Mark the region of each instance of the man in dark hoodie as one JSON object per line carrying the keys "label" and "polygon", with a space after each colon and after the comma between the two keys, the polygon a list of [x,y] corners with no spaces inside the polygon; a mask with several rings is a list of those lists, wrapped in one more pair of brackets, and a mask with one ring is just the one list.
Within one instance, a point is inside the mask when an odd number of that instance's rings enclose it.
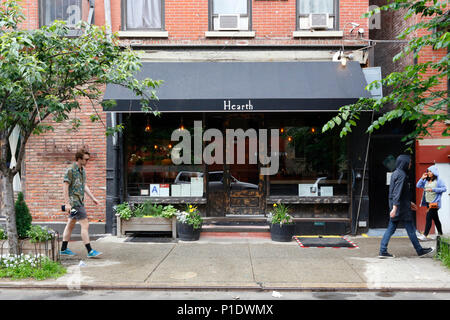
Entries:
{"label": "man in dark hoodie", "polygon": [[430,256],[434,250],[433,248],[422,248],[416,235],[416,230],[413,221],[413,216],[411,210],[416,210],[416,205],[411,202],[411,192],[409,186],[407,172],[411,167],[411,157],[408,155],[400,155],[396,161],[396,169],[391,176],[389,191],[389,200],[390,218],[388,227],[381,241],[380,247],[379,258],[393,258],[394,256],[387,252],[387,247],[390,239],[396,230],[399,222],[403,221],[406,230],[409,238],[413,245],[419,257]]}

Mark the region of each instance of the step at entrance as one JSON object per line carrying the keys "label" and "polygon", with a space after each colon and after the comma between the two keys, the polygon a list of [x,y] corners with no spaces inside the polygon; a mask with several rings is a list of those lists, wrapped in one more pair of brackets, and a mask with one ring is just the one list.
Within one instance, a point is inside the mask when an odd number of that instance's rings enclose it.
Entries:
{"label": "step at entrance", "polygon": [[234,233],[242,233],[269,232],[270,228],[267,223],[267,219],[264,215],[258,216],[229,215],[225,217],[207,217],[203,218],[204,222],[203,221],[202,232],[206,233],[211,232],[221,233],[225,232]]}

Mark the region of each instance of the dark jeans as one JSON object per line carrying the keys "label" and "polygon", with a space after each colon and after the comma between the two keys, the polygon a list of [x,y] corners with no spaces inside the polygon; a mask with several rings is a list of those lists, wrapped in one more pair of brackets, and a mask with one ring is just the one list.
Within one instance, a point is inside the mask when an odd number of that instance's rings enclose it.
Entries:
{"label": "dark jeans", "polygon": [[432,225],[432,220],[433,220],[438,231],[438,235],[442,235],[442,228],[441,223],[439,219],[438,213],[438,209],[429,209],[426,216],[426,224],[424,234],[426,236],[428,236],[430,230]]}
{"label": "dark jeans", "polygon": [[[412,221],[403,221],[406,230],[409,238],[414,247],[414,248],[419,256],[422,253],[423,249],[418,240],[416,234],[416,230],[414,225]],[[390,218],[389,222],[388,227],[381,241],[380,248],[380,254],[387,252],[387,247],[390,239],[396,230],[398,225],[399,221],[393,221]]]}

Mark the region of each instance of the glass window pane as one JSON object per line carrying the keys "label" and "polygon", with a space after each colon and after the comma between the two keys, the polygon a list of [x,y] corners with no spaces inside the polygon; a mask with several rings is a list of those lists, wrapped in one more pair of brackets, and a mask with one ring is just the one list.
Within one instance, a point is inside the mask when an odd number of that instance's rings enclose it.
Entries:
{"label": "glass window pane", "polygon": [[161,4],[161,0],[128,0],[127,3],[127,29],[162,29]]}
{"label": "glass window pane", "polygon": [[[155,196],[154,192],[159,192],[159,196],[172,197],[183,196],[202,197],[206,190],[203,184],[203,165],[194,163],[194,142],[191,147],[191,163],[177,165],[172,160],[172,149],[179,148],[178,144],[184,139],[177,141],[171,141],[172,133],[176,130],[180,130],[181,124],[185,131],[190,133],[192,141],[194,141],[193,133],[194,121],[199,119],[185,117],[181,120],[179,116],[169,115],[162,115],[158,117],[152,115],[132,114],[125,121],[125,167],[127,190],[127,196]],[[181,158],[184,151],[180,149]]]}
{"label": "glass window pane", "polygon": [[270,195],[289,196],[332,196],[347,195],[348,177],[346,140],[340,138],[338,134],[334,133],[324,133],[319,132],[323,124],[319,124],[314,127],[310,125],[301,126],[283,127],[280,137],[280,167],[278,173],[270,178]]}
{"label": "glass window pane", "polygon": [[247,0],[214,0],[213,7],[214,8],[213,13],[216,14],[247,14]]}
{"label": "glass window pane", "polygon": [[319,13],[326,13],[333,14],[334,12],[334,0],[299,0],[299,10],[300,14]]}
{"label": "glass window pane", "polygon": [[45,10],[45,19],[44,24],[48,25],[52,24],[54,20],[60,20],[65,21],[69,27],[74,27],[82,18],[82,0],[49,0],[44,2]]}

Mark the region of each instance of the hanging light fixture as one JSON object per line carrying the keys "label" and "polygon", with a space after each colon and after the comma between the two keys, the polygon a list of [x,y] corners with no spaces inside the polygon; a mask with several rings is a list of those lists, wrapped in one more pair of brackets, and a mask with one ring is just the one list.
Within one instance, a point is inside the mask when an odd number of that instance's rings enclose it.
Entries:
{"label": "hanging light fixture", "polygon": [[181,123],[179,129],[180,131],[185,130],[185,128],[183,122],[183,118],[181,118]]}
{"label": "hanging light fixture", "polygon": [[149,119],[147,119],[147,123],[144,130],[146,131],[144,132],[150,132],[151,131],[151,127]]}

